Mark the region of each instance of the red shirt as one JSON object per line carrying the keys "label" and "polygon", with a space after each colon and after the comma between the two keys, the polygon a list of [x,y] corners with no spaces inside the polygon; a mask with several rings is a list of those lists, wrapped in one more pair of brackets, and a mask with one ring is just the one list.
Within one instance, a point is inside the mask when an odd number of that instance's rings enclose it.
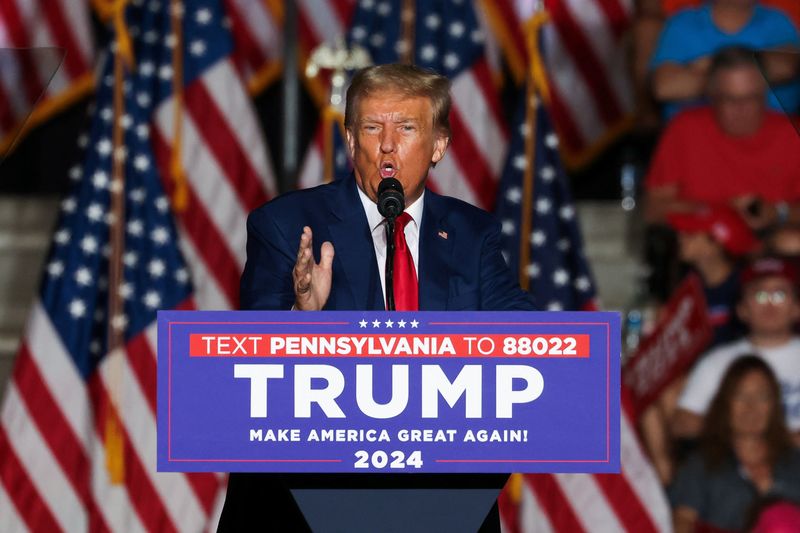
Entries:
{"label": "red shirt", "polygon": [[678,198],[708,203],[728,203],[731,199],[745,195],[756,195],[770,202],[800,200],[800,137],[786,116],[773,112],[767,112],[762,126],[755,135],[748,137],[732,137],[725,134],[719,127],[709,106],[684,111],[673,119],[665,130],[654,155],[646,182],[647,189],[673,184],[678,184]]}

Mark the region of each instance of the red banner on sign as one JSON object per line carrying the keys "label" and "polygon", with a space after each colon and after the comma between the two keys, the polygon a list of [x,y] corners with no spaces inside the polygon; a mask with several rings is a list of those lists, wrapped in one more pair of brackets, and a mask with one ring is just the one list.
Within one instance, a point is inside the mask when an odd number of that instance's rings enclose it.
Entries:
{"label": "red banner on sign", "polygon": [[712,336],[712,328],[709,321],[705,298],[699,278],[691,274],[682,282],[666,305],[664,311],[653,332],[643,340],[636,352],[625,364],[623,370],[623,378],[625,385],[631,390],[635,410],[640,414],[661,394],[663,390],[688,369],[707,346]]}
{"label": "red banner on sign", "polygon": [[351,335],[333,334],[230,334],[210,333],[206,334],[191,334],[189,348],[191,357],[372,357],[376,356],[429,357],[455,356],[462,357],[528,357],[551,358],[588,358],[590,354],[589,334],[564,335],[554,334],[530,335],[508,334],[465,335],[417,334],[355,334]]}

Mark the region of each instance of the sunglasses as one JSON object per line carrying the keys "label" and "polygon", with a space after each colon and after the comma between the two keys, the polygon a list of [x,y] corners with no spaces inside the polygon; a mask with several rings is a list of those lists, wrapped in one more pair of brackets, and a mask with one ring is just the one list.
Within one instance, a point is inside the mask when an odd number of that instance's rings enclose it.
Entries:
{"label": "sunglasses", "polygon": [[786,303],[789,298],[789,292],[785,290],[780,289],[771,291],[765,290],[759,290],[752,293],[751,297],[757,304],[764,305],[768,303],[775,305],[780,305]]}

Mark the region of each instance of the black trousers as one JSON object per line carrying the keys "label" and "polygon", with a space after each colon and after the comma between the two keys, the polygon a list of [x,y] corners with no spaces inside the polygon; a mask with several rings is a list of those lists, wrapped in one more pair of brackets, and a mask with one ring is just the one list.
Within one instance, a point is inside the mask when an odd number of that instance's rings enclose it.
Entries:
{"label": "black trousers", "polygon": [[[262,474],[232,473],[229,478],[226,499],[218,527],[218,533],[266,531],[281,531],[300,532],[311,531],[291,494],[290,489],[489,489],[502,489],[508,478],[508,474],[452,475],[431,474],[409,475],[374,474],[345,475],[293,474]],[[500,533],[499,513],[496,501],[480,528],[479,533]]]}

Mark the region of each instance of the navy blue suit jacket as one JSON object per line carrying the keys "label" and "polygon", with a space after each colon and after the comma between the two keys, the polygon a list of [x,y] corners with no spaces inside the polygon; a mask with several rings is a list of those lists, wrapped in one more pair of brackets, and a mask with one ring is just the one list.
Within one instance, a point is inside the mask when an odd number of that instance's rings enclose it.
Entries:
{"label": "navy blue suit jacket", "polygon": [[[325,310],[380,310],[385,309],[374,246],[355,180],[351,178],[283,195],[252,212],[248,220],[247,263],[241,279],[241,309],[291,309],[295,299],[292,274],[303,226],[312,227],[315,260],[319,261],[321,243],[331,241],[335,250],[332,288]],[[462,201],[439,195],[427,190],[425,194],[419,241],[419,310],[534,310],[533,302],[513,278],[500,252],[500,226],[488,213]]]}
{"label": "navy blue suit jacket", "polygon": [[[292,274],[303,226],[312,227],[315,260],[319,262],[321,243],[329,240],[334,246],[332,287],[325,310],[385,310],[374,245],[353,177],[345,180],[280,196],[251,213],[248,220],[247,260],[240,287],[241,309],[290,310],[295,300]],[[488,213],[458,200],[438,195],[428,190],[425,194],[419,244],[419,306],[421,310],[534,310],[533,303],[512,277],[501,254],[499,226]],[[304,531],[308,528],[289,491],[294,488],[469,488],[502,487],[507,476],[503,475],[324,475],[302,474],[288,475],[232,474],[218,531],[259,531],[265,523],[289,531]],[[499,532],[499,516],[496,504],[485,520],[481,531]]]}

